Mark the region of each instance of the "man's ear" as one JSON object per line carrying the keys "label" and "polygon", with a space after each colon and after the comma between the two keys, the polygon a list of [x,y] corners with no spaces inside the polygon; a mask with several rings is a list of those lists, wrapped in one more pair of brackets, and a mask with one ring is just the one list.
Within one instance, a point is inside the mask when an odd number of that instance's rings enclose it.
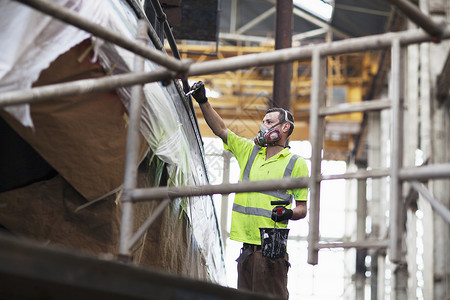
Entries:
{"label": "man's ear", "polygon": [[285,122],[282,126],[282,131],[284,132],[288,132],[290,128],[291,124],[287,122]]}

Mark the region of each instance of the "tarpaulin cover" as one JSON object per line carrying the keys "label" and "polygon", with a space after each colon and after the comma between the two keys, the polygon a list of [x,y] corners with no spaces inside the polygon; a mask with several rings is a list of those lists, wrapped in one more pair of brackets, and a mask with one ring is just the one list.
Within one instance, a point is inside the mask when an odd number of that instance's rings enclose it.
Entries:
{"label": "tarpaulin cover", "polygon": [[[0,92],[30,88],[32,84],[38,77],[41,70],[46,68],[57,56],[88,37],[88,33],[72,26],[68,26],[52,17],[39,13],[14,1],[1,0],[0,5],[0,25],[1,31],[0,48],[2,52],[0,59]],[[77,12],[89,19],[100,19],[99,9],[101,1],[90,1],[89,5],[83,5],[82,1],[62,0],[52,1]],[[26,126],[32,126],[28,104],[19,106],[4,108],[15,116]]]}
{"label": "tarpaulin cover", "polygon": [[[127,119],[126,109],[129,103],[130,87],[113,92],[64,98],[56,101],[34,104],[30,108],[8,109],[11,115],[2,113],[3,118],[60,174],[51,180],[37,182],[29,186],[0,194],[0,223],[12,231],[98,253],[115,253],[118,240],[117,230],[120,207],[119,203],[123,173]],[[0,92],[47,84],[132,71],[134,55],[123,49],[91,37],[87,33],[43,15],[19,3],[8,1],[0,10],[0,47],[5,54],[0,61]],[[175,200],[157,223],[137,245],[133,252],[135,261],[198,278],[203,278],[223,284],[225,280],[221,240],[212,197],[196,197]],[[177,82],[172,82],[167,86],[157,83],[146,84],[141,131],[141,158],[148,148],[167,167],[167,185],[195,185],[208,183],[199,134],[192,113],[188,111]],[[117,0],[87,1],[61,1],[57,3],[76,11],[84,17],[133,39],[136,31],[136,16],[126,2]],[[136,226],[142,223],[157,203],[141,203],[135,208]],[[103,199],[77,212],[75,208],[89,201]],[[146,71],[158,69],[157,64],[146,60]],[[155,171],[148,167],[147,175],[152,175]],[[28,28],[21,32],[17,27]],[[96,229],[105,227],[106,231]]]}
{"label": "tarpaulin cover", "polygon": [[[25,127],[7,114],[2,114],[6,121],[55,169],[67,180],[88,200],[102,198],[120,188],[123,182],[126,137],[127,131],[127,115],[126,110],[116,93],[110,92],[61,98],[56,101],[34,103],[30,109],[34,127]],[[34,86],[38,86],[70,80],[101,77],[105,74],[101,66],[97,63],[91,63],[88,58],[83,60],[79,59],[90,46],[91,42],[87,41],[73,47],[70,51],[63,54],[46,69],[42,71]],[[143,157],[149,147],[143,140],[139,157]]]}

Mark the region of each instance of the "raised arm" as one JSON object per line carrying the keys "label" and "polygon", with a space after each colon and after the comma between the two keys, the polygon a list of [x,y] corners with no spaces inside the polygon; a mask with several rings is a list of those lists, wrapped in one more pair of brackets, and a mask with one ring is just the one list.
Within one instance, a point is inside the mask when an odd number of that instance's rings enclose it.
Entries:
{"label": "raised arm", "polygon": [[224,143],[227,143],[227,135],[228,131],[226,126],[223,120],[220,116],[214,109],[208,101],[205,92],[205,88],[203,82],[199,81],[190,88],[195,91],[191,94],[197,102],[198,102],[206,122],[216,136],[220,137]]}

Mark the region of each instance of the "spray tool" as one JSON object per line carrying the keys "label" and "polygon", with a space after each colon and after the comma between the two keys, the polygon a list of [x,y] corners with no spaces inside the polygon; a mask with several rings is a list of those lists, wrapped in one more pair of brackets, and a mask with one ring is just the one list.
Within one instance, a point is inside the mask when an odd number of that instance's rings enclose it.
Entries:
{"label": "spray tool", "polygon": [[202,85],[198,85],[196,88],[191,90],[184,95],[187,97],[189,96],[200,88],[202,87]]}
{"label": "spray tool", "polygon": [[[282,258],[285,256],[288,237],[289,229],[285,228],[276,228],[276,220],[273,228],[266,228],[260,227],[261,242],[261,246],[262,252],[263,257],[272,258]],[[287,201],[271,201],[271,205],[281,206],[282,205],[286,206],[290,204],[290,201],[286,200]],[[278,216],[278,210],[277,213]]]}

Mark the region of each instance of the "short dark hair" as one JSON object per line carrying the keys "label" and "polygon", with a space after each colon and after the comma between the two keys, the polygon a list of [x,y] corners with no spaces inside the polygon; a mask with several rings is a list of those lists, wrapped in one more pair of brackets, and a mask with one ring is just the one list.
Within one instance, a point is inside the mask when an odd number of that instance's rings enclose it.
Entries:
{"label": "short dark hair", "polygon": [[[288,134],[289,137],[292,133],[294,129],[294,119],[291,113],[288,111],[282,108],[276,107],[275,107],[268,109],[266,112],[266,114],[273,112],[279,112],[279,122],[286,122],[290,123],[290,128]],[[285,116],[287,116],[287,120],[286,118]]]}

